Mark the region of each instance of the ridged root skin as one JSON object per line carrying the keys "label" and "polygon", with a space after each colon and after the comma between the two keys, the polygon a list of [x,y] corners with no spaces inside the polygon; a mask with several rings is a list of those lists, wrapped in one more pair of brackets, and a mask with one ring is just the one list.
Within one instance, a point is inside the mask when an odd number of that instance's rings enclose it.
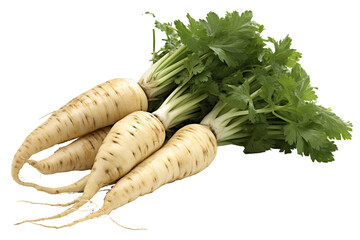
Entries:
{"label": "ridged root skin", "polygon": [[86,221],[93,218],[108,214],[112,211],[132,201],[141,196],[152,192],[163,185],[198,173],[210,165],[216,155],[217,149],[216,139],[214,135],[208,127],[198,124],[192,124],[184,127],[177,131],[169,141],[160,149],[138,165],[126,175],[118,181],[105,197],[103,206],[99,210],[71,223],[61,226],[50,226],[39,224],[42,226],[56,228],[70,227],[78,223]]}
{"label": "ridged root skin", "polygon": [[[96,155],[103,141],[111,128],[110,126],[108,127],[102,128],[84,136],[57,151],[50,157],[41,161],[36,161],[28,160],[28,163],[44,174],[50,174],[74,170],[86,170],[91,169],[94,163]],[[77,181],[68,185],[60,187],[47,187],[39,185],[34,186],[37,190],[52,194],[80,192],[83,192],[89,175],[87,175]],[[64,204],[58,204],[36,203],[37,204],[56,206],[67,206],[71,205],[70,203]]]}
{"label": "ridged root skin", "polygon": [[35,187],[36,184],[22,181],[19,177],[20,170],[29,158],[33,155],[41,151],[63,142],[79,137],[96,130],[113,124],[130,113],[141,110],[146,112],[148,104],[146,95],[140,86],[133,80],[117,78],[103,83],[84,93],[73,99],[50,116],[47,120],[28,135],[16,153],[13,160],[11,173],[14,180],[21,185]]}
{"label": "ridged root skin", "polygon": [[165,140],[165,130],[161,122],[155,116],[150,113],[141,111],[137,111],[128,115],[114,125],[109,132],[99,150],[87,182],[82,196],[72,202],[73,206],[61,213],[51,217],[41,218],[33,220],[28,220],[23,222],[35,222],[63,217],[77,210],[92,198],[102,187],[111,183],[119,179],[126,174],[139,163],[156,151],[162,146]]}
{"label": "ridged root skin", "polygon": [[40,161],[30,160],[27,161],[29,164],[43,174],[51,174],[76,170],[88,170],[92,168],[98,150],[106,136],[110,130],[112,126],[107,126],[109,127],[102,128],[90,133],[80,137],[66,146],[60,148],[47,158]]}

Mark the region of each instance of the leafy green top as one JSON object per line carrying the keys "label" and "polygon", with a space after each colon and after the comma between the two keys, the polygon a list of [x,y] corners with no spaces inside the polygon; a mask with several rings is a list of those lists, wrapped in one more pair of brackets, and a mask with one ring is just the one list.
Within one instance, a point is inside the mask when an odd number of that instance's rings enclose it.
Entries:
{"label": "leafy green top", "polygon": [[263,27],[252,20],[252,13],[248,11],[241,14],[237,12],[227,13],[224,17],[220,18],[213,12],[208,13],[206,19],[195,20],[188,14],[189,25],[186,25],[178,20],[173,23],[161,23],[155,20],[155,27],[166,33],[164,46],[157,51],[153,50],[153,65],[144,75],[139,83],[146,91],[151,103],[158,100],[158,105],[152,104],[150,110],[159,117],[167,129],[178,127],[187,122],[199,122],[204,115],[211,110],[218,99],[217,92],[222,78],[240,69],[244,70],[250,66],[259,63],[258,56],[262,55],[265,44],[264,40],[260,37]]}
{"label": "leafy green top", "polygon": [[191,81],[191,87],[193,91],[197,88],[204,88],[205,84],[213,84],[208,80],[215,79],[228,75],[236,69],[245,68],[251,65],[258,64],[258,57],[263,50],[264,40],[259,36],[263,30],[263,26],[252,21],[252,12],[248,11],[241,14],[235,11],[224,16],[226,17],[219,17],[215,12],[208,12],[206,19],[195,20],[188,13],[187,17],[190,24],[186,25],[178,20],[174,21],[174,25],[171,23],[161,23],[155,20],[155,27],[166,34],[164,46],[157,51],[153,51],[152,61],[154,62],[152,67],[144,74],[139,83],[147,93],[150,100],[156,100],[163,99],[178,85]]}
{"label": "leafy green top", "polygon": [[220,101],[210,113],[203,119],[202,123],[210,126],[214,130],[220,145],[233,144],[244,146],[244,153],[262,152],[275,147],[288,154],[295,147],[299,154],[311,157],[313,161],[325,162],[334,161],[333,152],[338,149],[332,139],[351,139],[351,123],[344,121],[328,109],[316,104],[317,96],[315,92],[315,88],[310,85],[310,78],[298,61],[302,55],[295,50],[290,48],[292,39],[288,36],[277,43],[273,38],[268,38],[268,43],[273,44],[274,51],[267,47],[261,59],[262,65],[254,66],[251,71],[239,71],[225,78],[217,93]]}
{"label": "leafy green top", "polygon": [[221,18],[215,13],[210,11],[207,15],[206,20],[195,21],[188,13],[189,26],[185,26],[182,22],[178,20],[174,22],[182,42],[184,44],[195,53],[211,51],[223,62],[227,64],[230,67],[237,67],[249,64],[249,60],[252,61],[257,58],[258,52],[263,46],[263,41],[260,37],[263,27],[252,20],[252,11],[246,11],[241,14],[235,11],[224,15],[226,16]]}
{"label": "leafy green top", "polygon": [[[328,109],[316,104],[317,96],[308,75],[298,62],[302,54],[291,48],[292,39],[288,36],[278,42],[270,37],[265,40],[260,36],[265,27],[252,20],[252,11],[246,11],[241,14],[235,11],[226,13],[225,17],[219,17],[215,12],[209,12],[205,19],[195,20],[188,13],[187,18],[190,23],[186,25],[177,19],[174,23],[161,23],[155,20],[155,27],[166,33],[165,45],[157,51],[153,51],[153,66],[147,71],[139,82],[146,91],[150,101],[164,102],[156,112],[159,116],[163,116],[169,129],[189,121],[196,122],[203,118],[202,123],[210,126],[216,134],[219,145],[234,144],[243,146],[246,153],[262,152],[274,148],[287,153],[295,149],[302,155],[310,156],[313,161],[325,162],[334,161],[333,153],[337,148],[333,140],[350,139],[351,123],[344,121]],[[176,87],[176,90],[166,98]]]}

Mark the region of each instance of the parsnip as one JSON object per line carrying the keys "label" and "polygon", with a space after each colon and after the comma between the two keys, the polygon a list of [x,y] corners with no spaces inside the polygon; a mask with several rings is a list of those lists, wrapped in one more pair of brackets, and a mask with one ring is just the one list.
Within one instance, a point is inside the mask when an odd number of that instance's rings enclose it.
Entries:
{"label": "parsnip", "polygon": [[[72,207],[59,214],[52,217],[33,220],[36,221],[57,218],[64,216],[78,209],[92,198],[100,189],[100,188],[117,180],[129,172],[136,165],[161,147],[165,140],[165,130],[161,122],[154,116],[150,113],[141,111],[137,111],[128,115],[122,119],[115,123],[101,145],[97,154],[90,174],[88,178],[82,195],[70,203],[64,204],[54,204],[64,206],[74,204]],[[66,187],[61,190],[67,192]]]}
{"label": "parsnip", "polygon": [[[166,99],[159,108],[153,113],[139,111],[130,114],[115,124],[106,137],[98,152],[88,180],[84,189],[83,195],[73,201],[63,204],[54,204],[61,206],[73,205],[68,209],[61,213],[51,217],[38,219],[32,221],[37,221],[58,218],[65,216],[75,211],[83,205],[93,197],[101,187],[119,179],[139,163],[162,146],[165,140],[165,131],[183,121],[199,115],[201,103],[208,96],[200,91],[192,93],[189,89],[189,85],[184,84],[177,87]],[[49,189],[49,191],[54,191],[54,189]]]}
{"label": "parsnip", "polygon": [[[77,223],[85,221],[99,216],[108,214],[112,211],[134,200],[140,196],[150,193],[157,189],[163,185],[198,173],[210,165],[216,155],[217,150],[216,139],[214,135],[209,128],[198,124],[190,124],[178,130],[164,146],[138,165],[126,175],[119,180],[107,194],[104,200],[104,205],[97,211],[81,219],[66,225],[60,226],[46,226],[56,228],[68,227]],[[37,219],[41,221],[46,219]]]}
{"label": "parsnip", "polygon": [[68,145],[60,148],[53,154],[49,157],[40,161],[28,160],[27,162],[36,169],[43,174],[52,174],[61,172],[65,172],[73,170],[87,170],[91,169],[94,163],[95,157],[97,153],[100,146],[111,128],[110,126],[95,131],[85,135],[79,138]]}
{"label": "parsnip", "polygon": [[126,79],[113,79],[97,86],[75,98],[55,112],[41,125],[34,130],[25,140],[14,156],[11,173],[14,180],[18,183],[25,186],[31,186],[37,188],[38,185],[20,180],[19,176],[19,172],[23,165],[32,155],[59,143],[67,141],[83,135],[103,127],[109,126],[130,113],[139,110],[146,110],[148,104],[146,95],[139,85],[134,81]]}
{"label": "parsnip", "polygon": [[[176,27],[185,44],[180,55],[170,59],[182,58],[179,62],[161,73],[155,75],[167,83],[167,74],[175,72],[175,76],[185,68],[189,71],[176,81],[180,85],[153,114],[157,117],[164,131],[188,120],[197,119],[199,112],[205,113],[211,104],[216,105],[203,119],[199,124],[191,124],[180,129],[164,146],[142,162],[119,180],[106,196],[103,207],[96,212],[72,223],[54,228],[67,227],[92,218],[107,214],[142,195],[149,193],[165,184],[197,173],[207,167],[215,157],[217,146],[231,144],[243,146],[246,153],[262,152],[274,148],[279,149],[287,153],[296,147],[299,154],[311,157],[313,161],[326,162],[334,160],[332,152],[338,149],[332,139],[351,139],[351,123],[345,122],[329,110],[315,103],[317,97],[306,73],[297,62],[302,54],[290,48],[291,39],[287,37],[283,40],[278,42],[271,38],[266,41],[275,45],[264,50],[265,43],[259,34],[264,27],[251,21],[252,14],[248,11],[240,16],[237,12],[227,13],[226,18],[220,18],[213,12],[209,13],[206,20],[197,21],[188,16],[190,23],[188,27],[179,21],[175,22]],[[115,160],[110,163],[106,157],[109,151],[104,148],[105,152],[100,149],[96,159],[102,159],[98,166],[96,161],[92,170],[93,179],[89,179],[85,188],[84,195],[74,201],[75,205],[57,216],[26,221],[31,222],[62,217],[76,210],[89,200],[102,185],[112,180],[122,161]],[[133,133],[134,139],[122,143],[121,154],[129,157],[137,155],[130,146],[138,146],[138,139],[147,139],[154,128],[143,132]],[[198,104],[208,97],[212,93],[212,99],[205,104]],[[106,147],[112,150],[116,141]]]}

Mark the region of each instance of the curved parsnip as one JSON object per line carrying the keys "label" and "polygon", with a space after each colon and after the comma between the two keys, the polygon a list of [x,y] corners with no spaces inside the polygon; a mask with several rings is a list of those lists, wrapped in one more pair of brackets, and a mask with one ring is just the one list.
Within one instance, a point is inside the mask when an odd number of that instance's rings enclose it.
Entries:
{"label": "curved parsnip", "polygon": [[65,172],[75,170],[88,170],[92,168],[98,150],[109,131],[110,131],[111,127],[109,126],[95,131],[85,135],[79,138],[73,142],[66,146],[60,148],[56,151],[49,157],[40,161],[28,160],[27,162],[36,169],[40,172],[44,174],[52,174],[61,172]]}
{"label": "curved parsnip", "polygon": [[134,81],[126,79],[114,79],[99,85],[75,98],[55,112],[41,125],[34,130],[25,140],[15,155],[13,160],[11,173],[14,180],[18,183],[25,186],[31,186],[36,188],[38,185],[20,180],[19,176],[19,172],[23,165],[32,155],[57,144],[63,142],[76,138],[103,127],[109,126],[130,113],[135,111],[147,109],[147,99],[146,95],[140,86]]}
{"label": "curved parsnip", "polygon": [[141,111],[137,111],[128,115],[119,121],[113,126],[100,147],[90,174],[88,178],[82,195],[70,203],[57,205],[64,206],[74,204],[72,207],[59,214],[51,217],[25,221],[26,222],[32,222],[63,217],[78,209],[92,198],[102,187],[111,183],[119,179],[126,174],[139,163],[145,159],[162,146],[165,140],[165,129],[160,121],[151,113]]}
{"label": "curved parsnip", "polygon": [[178,130],[168,142],[164,146],[142,162],[126,175],[120,179],[106,195],[103,206],[97,211],[83,218],[66,225],[60,226],[52,226],[40,225],[48,227],[57,228],[68,227],[73,225],[99,216],[108,214],[112,211],[134,200],[140,196],[150,193],[157,189],[163,185],[198,173],[210,165],[216,155],[217,149],[216,139],[214,135],[208,127],[198,124],[190,124]]}

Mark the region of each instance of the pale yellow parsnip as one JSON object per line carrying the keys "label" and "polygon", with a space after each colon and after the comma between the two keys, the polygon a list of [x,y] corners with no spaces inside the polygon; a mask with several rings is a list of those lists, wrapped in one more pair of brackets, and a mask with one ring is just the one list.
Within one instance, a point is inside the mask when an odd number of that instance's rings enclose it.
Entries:
{"label": "pale yellow parsnip", "polygon": [[[96,130],[79,138],[70,144],[59,149],[52,155],[45,159],[40,161],[28,160],[28,163],[44,174],[51,174],[75,170],[87,170],[91,169],[94,163],[97,152],[106,136],[112,127],[110,126]],[[37,186],[37,190],[46,192],[51,194],[55,194],[67,192],[82,192],[86,184],[89,174],[77,181],[69,185],[58,187],[51,187]],[[64,204],[45,204],[43,205],[68,206]]]}
{"label": "pale yellow parsnip", "polygon": [[[139,163],[148,157],[162,146],[165,140],[165,129],[161,122],[152,114],[144,111],[138,111],[132,113],[115,123],[101,145],[97,154],[92,168],[82,195],[70,203],[64,204],[57,204],[64,206],[74,204],[72,207],[59,214],[51,217],[25,221],[26,222],[31,222],[62,217],[70,213],[75,211],[88,201],[104,186],[114,182],[126,174]],[[66,189],[61,190],[66,191]]]}
{"label": "pale yellow parsnip", "polygon": [[48,227],[57,228],[68,227],[73,225],[99,216],[108,214],[112,211],[134,200],[140,196],[150,193],[157,189],[163,185],[198,173],[210,165],[216,156],[217,148],[216,138],[208,127],[198,124],[190,124],[177,131],[165,145],[138,165],[126,175],[120,179],[106,195],[103,206],[97,211],[83,218],[66,225],[60,226],[52,226],[40,225]]}
{"label": "pale yellow parsnip", "polygon": [[51,174],[70,171],[75,170],[88,170],[92,168],[98,150],[109,131],[110,131],[111,127],[109,126],[87,134],[81,137],[70,143],[70,144],[60,148],[47,158],[40,161],[28,160],[27,162],[36,169],[43,174]]}
{"label": "pale yellow parsnip", "polygon": [[141,110],[147,110],[147,99],[146,95],[140,86],[133,80],[117,78],[98,85],[95,87],[73,99],[54,113],[41,125],[28,135],[14,157],[11,171],[13,179],[18,183],[25,186],[31,186],[37,188],[38,185],[20,180],[19,175],[19,171],[27,160],[33,155],[43,150],[63,142],[79,137],[103,127],[111,125],[130,113]]}

